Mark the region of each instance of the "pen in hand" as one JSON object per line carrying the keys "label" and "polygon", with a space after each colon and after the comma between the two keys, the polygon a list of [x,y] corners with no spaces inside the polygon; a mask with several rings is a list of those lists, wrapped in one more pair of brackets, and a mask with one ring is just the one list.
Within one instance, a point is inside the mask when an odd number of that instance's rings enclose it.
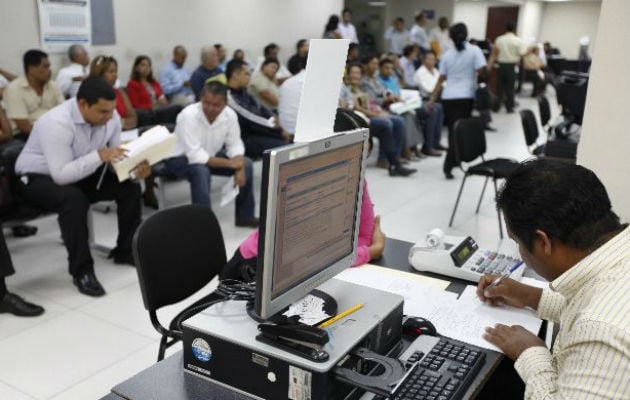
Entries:
{"label": "pen in hand", "polygon": [[516,263],[508,272],[503,274],[492,282],[490,285],[485,288],[485,290],[491,289],[499,285],[506,279],[515,271],[524,264],[524,261],[519,261],[521,262]]}

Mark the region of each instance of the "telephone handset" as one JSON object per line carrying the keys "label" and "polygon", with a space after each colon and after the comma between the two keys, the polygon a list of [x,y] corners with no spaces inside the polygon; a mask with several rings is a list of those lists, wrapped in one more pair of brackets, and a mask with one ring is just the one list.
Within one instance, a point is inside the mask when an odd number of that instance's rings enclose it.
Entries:
{"label": "telephone handset", "polygon": [[[426,237],[411,248],[409,255],[409,262],[417,270],[423,272],[431,272],[477,283],[483,274],[501,274],[508,271],[512,266],[521,260],[517,258],[485,249],[480,249],[475,240],[470,237],[451,236],[445,235],[440,229],[434,229]],[[524,268],[519,268],[510,276],[517,279],[522,276]]]}

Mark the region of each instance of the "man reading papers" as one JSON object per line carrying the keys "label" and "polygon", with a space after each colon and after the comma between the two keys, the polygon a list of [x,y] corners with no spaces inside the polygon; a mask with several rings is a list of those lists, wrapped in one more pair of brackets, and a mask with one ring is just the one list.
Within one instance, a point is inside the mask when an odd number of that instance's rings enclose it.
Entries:
{"label": "man reading papers", "polygon": [[[89,77],[81,84],[76,97],[68,100],[49,111],[37,120],[25,146],[16,163],[16,171],[25,183],[24,199],[29,203],[47,210],[57,213],[63,240],[68,252],[69,271],[80,292],[92,296],[101,296],[106,293],[94,274],[94,262],[89,250],[88,237],[87,214],[91,203],[106,200],[115,200],[117,204],[119,234],[116,247],[111,255],[117,264],[134,264],[131,250],[132,238],[141,221],[140,186],[130,179],[120,183],[115,174],[109,170],[107,164],[125,158],[125,150],[120,147],[121,120],[115,110],[116,96],[112,87],[99,77]],[[140,179],[150,176],[150,165],[142,161],[135,169],[135,178]]]}
{"label": "man reading papers", "polygon": [[488,287],[497,276],[484,276],[479,282],[477,293],[480,299],[492,304],[506,304],[516,307],[532,307],[541,318],[561,323],[552,352],[538,337],[519,326],[498,325],[486,329],[485,339],[497,346],[515,361],[514,367],[525,383],[525,399],[627,399],[630,392],[630,228],[620,223],[619,218],[613,211],[605,188],[592,171],[580,166],[539,159],[523,163],[509,178],[497,198],[498,206],[505,216],[509,236],[517,242],[522,259],[539,274],[550,281],[550,287],[543,290],[508,279],[493,288]]}

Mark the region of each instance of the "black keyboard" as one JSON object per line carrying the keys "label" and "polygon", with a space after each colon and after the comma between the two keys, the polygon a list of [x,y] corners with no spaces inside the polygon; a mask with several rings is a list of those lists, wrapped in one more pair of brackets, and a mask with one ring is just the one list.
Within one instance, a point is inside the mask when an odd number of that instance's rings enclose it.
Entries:
{"label": "black keyboard", "polygon": [[[391,400],[423,399],[430,400],[454,400],[461,399],[472,383],[485,361],[485,350],[450,338],[422,335],[417,337],[399,358],[406,364],[407,373],[402,381],[398,385]],[[383,397],[376,397],[377,400]]]}

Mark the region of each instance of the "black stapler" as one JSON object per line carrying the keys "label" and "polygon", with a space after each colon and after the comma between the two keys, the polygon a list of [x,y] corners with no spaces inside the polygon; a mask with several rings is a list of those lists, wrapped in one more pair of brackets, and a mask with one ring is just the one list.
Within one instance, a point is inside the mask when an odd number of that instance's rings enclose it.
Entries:
{"label": "black stapler", "polygon": [[260,333],[257,337],[258,340],[290,352],[317,362],[325,362],[329,357],[328,353],[321,348],[330,340],[327,332],[319,328],[303,324],[272,324],[264,323],[257,326]]}

